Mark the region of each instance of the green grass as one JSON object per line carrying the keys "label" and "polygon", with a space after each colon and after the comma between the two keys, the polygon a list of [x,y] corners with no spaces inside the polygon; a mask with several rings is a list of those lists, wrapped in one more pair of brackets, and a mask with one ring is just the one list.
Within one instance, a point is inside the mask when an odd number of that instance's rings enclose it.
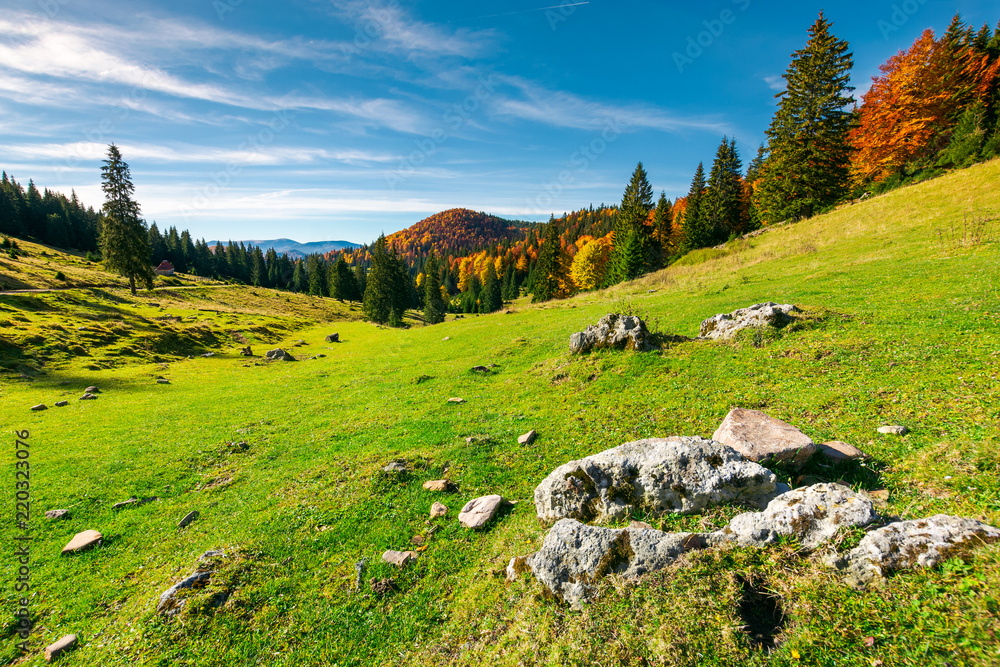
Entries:
{"label": "green grass", "polygon": [[[82,645],[59,660],[62,665],[351,665],[396,664],[592,665],[991,665],[1000,663],[1000,545],[988,547],[934,569],[898,574],[867,593],[855,591],[793,544],[763,550],[732,547],[691,554],[673,567],[635,582],[608,580],[601,598],[580,613],[546,600],[533,578],[504,583],[506,561],[539,548],[543,534],[531,501],[534,486],[557,465],[640,437],[711,434],[732,406],[756,408],[797,425],[815,440],[843,439],[872,454],[870,463],[806,470],[820,479],[844,479],[856,489],[889,489],[882,513],[914,519],[941,511],[1000,523],[1000,285],[1000,247],[996,239],[1000,162],[994,161],[709,252],[628,285],[539,306],[518,302],[513,312],[396,331],[356,321],[357,312],[330,300],[219,285],[130,296],[120,288],[0,297],[8,371],[0,376],[0,419],[7,433],[3,501],[13,514],[14,429],[31,431],[34,615],[30,654],[22,658],[9,620],[5,626],[0,661],[44,665],[41,649],[65,633],[79,633]],[[729,343],[684,342],[650,354],[603,352],[575,358],[568,353],[568,337],[614,308],[642,310],[664,332],[694,336],[703,318],[765,300],[800,304],[812,315],[807,326]],[[213,547],[234,554],[206,591],[195,592],[187,612],[170,624],[154,614],[158,595],[194,569],[196,556]],[[738,615],[741,577],[780,599],[785,620],[772,653],[753,646]],[[118,364],[114,354],[75,355],[25,341],[63,326],[66,346],[76,341],[76,318],[114,332],[116,343],[139,351]],[[267,345],[307,342],[291,349],[298,362],[247,366],[228,330],[250,331],[250,322],[268,329]],[[467,533],[455,520],[463,503],[488,492],[519,502],[482,533]],[[182,316],[175,338],[217,353],[211,358],[147,350],[140,345],[163,326],[153,316]],[[379,562],[383,550],[411,548],[410,538],[436,528],[418,563],[400,571]],[[367,579],[393,577],[399,590],[382,597],[354,589],[355,562],[368,558]],[[106,535],[103,547],[62,558],[58,552],[74,533],[93,528]],[[649,520],[670,530],[722,525],[728,512]],[[421,482],[446,475],[459,486],[451,495],[424,491]],[[381,466],[400,456],[413,462],[413,472],[400,478],[381,473]],[[974,239],[955,231],[969,215],[985,220],[986,231]],[[155,502],[115,512],[110,505],[131,496],[159,496]],[[903,423],[913,431],[902,439],[874,432],[884,423]],[[52,508],[69,508],[73,518],[57,523],[39,518]],[[220,610],[204,604],[221,587],[233,592]],[[34,414],[28,407],[66,398],[71,405]],[[426,519],[435,499],[450,507],[447,518]],[[534,427],[540,435],[530,447],[517,446],[516,437]],[[76,400],[90,383],[104,391],[97,401]],[[202,516],[182,531],[174,526],[193,508]],[[200,325],[216,337],[203,343],[186,329]],[[13,611],[16,596],[7,584],[0,605]],[[499,364],[487,377],[469,372],[472,365]],[[247,441],[246,453],[225,447],[231,441]],[[7,545],[14,533],[9,519],[2,530]],[[334,330],[344,343],[322,342]]]}

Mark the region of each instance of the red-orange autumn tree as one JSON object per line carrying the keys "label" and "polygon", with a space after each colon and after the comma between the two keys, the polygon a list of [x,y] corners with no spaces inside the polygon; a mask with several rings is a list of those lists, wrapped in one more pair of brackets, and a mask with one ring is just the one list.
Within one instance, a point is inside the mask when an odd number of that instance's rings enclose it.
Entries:
{"label": "red-orange autumn tree", "polygon": [[871,88],[863,97],[863,103],[858,112],[858,122],[848,135],[854,150],[851,167],[852,177],[855,183],[878,181],[891,175],[915,159],[935,150],[931,139],[949,123],[949,104],[952,94],[945,86],[946,53],[942,43],[935,40],[933,30],[927,29],[908,51],[900,52],[880,67],[882,75],[874,78]]}

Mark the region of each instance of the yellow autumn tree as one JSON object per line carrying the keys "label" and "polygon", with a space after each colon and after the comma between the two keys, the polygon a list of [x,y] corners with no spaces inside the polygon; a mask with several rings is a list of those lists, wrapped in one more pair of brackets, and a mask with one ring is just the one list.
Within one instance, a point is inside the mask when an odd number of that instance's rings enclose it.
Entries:
{"label": "yellow autumn tree", "polygon": [[573,260],[570,270],[570,276],[577,287],[582,290],[589,290],[598,287],[603,283],[610,255],[611,245],[610,239],[606,235],[605,237],[584,242],[582,237],[578,242],[580,246]]}

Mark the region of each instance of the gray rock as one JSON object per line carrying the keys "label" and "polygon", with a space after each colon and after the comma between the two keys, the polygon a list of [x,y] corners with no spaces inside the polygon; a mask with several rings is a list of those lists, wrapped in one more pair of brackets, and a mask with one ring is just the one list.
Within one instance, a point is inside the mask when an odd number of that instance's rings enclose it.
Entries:
{"label": "gray rock", "polygon": [[601,318],[596,325],[590,325],[582,332],[571,334],[569,346],[572,353],[582,353],[600,349],[620,349],[642,351],[647,351],[653,349],[650,338],[650,334],[644,322],[638,316],[610,313]]}
{"label": "gray rock", "polygon": [[800,469],[816,451],[817,446],[811,439],[796,428],[785,422],[771,417],[759,411],[737,408],[730,411],[722,423],[713,435],[713,439],[736,450],[749,460],[765,464],[781,464]]}
{"label": "gray rock", "polygon": [[904,436],[910,431],[906,426],[900,425],[884,425],[877,429],[878,433],[890,435]]}
{"label": "gray rock", "polygon": [[829,441],[819,445],[819,453],[833,463],[840,463],[852,460],[867,458],[868,456],[865,452],[849,444],[839,441]]}
{"label": "gray rock", "polygon": [[333,333],[326,336],[324,341],[331,343],[339,343],[340,341],[339,337],[339,333]]}
{"label": "gray rock", "polygon": [[772,302],[754,304],[746,308],[739,309],[727,314],[718,314],[703,321],[700,326],[700,334],[701,338],[724,340],[732,338],[741,330],[749,328],[769,327],[778,328],[784,327],[794,319],[792,313],[799,312],[795,305],[787,304],[776,304]]}
{"label": "gray rock", "polygon": [[55,403],[56,408],[57,407],[64,407],[69,405],[68,401],[62,400],[64,401],[59,401]]}
{"label": "gray rock", "polygon": [[549,523],[566,517],[587,521],[612,521],[627,518],[639,506],[654,516],[669,513],[697,514],[708,506],[740,501],[758,508],[764,508],[769,501],[789,487],[778,487],[774,473],[755,463],[746,460],[733,449],[703,438],[674,436],[666,439],[649,439],[626,443],[620,446],[558,467],[540,483],[533,494],[538,518]]}
{"label": "gray rock", "polygon": [[93,530],[86,530],[75,535],[67,545],[62,550],[62,554],[76,553],[84,551],[100,543],[102,539],[102,535],[99,531]]}
{"label": "gray rock", "polygon": [[190,511],[186,516],[182,518],[178,525],[178,528],[184,528],[200,516],[199,511]]}
{"label": "gray rock", "polygon": [[98,386],[95,386],[91,385],[93,386],[88,386],[84,391],[85,393],[96,394],[102,393],[101,392]]}
{"label": "gray rock", "polygon": [[444,516],[448,514],[448,508],[443,504],[439,502],[434,502],[431,507],[430,512],[430,517],[433,518]]}
{"label": "gray rock", "polygon": [[47,406],[44,404],[38,404],[30,408],[33,411],[39,411],[46,410]]}
{"label": "gray rock", "polygon": [[870,500],[845,486],[833,483],[823,483],[790,491],[772,500],[764,511],[747,513],[736,516],[721,533],[725,538],[735,540],[740,546],[762,546],[776,543],[781,536],[795,537],[805,549],[814,549],[834,536],[841,527],[864,527],[879,519]]}
{"label": "gray rock", "polygon": [[546,535],[541,549],[526,560],[527,565],[538,580],[557,598],[578,608],[595,597],[598,582],[607,575],[613,574],[625,577],[635,577],[667,567],[685,552],[704,548],[716,542],[712,535],[692,533],[665,533],[661,531],[644,529],[615,529],[590,526],[571,519],[564,519],[557,522]]}
{"label": "gray rock", "polygon": [[530,444],[534,441],[537,436],[536,431],[532,429],[528,432],[518,437],[518,444],[523,445]]}
{"label": "gray rock", "polygon": [[478,365],[471,368],[471,372],[482,373],[490,373],[490,368],[482,365]]}
{"label": "gray rock", "polygon": [[355,563],[356,576],[355,585],[356,590],[360,590],[362,586],[365,571],[367,564],[367,557],[363,557],[362,560]]}
{"label": "gray rock", "polygon": [[68,519],[70,514],[69,510],[65,509],[57,509],[53,510],[45,511],[45,518],[52,520],[63,519]]}
{"label": "gray rock", "polygon": [[206,358],[214,357],[216,355],[212,352],[208,352],[200,355],[201,357]]}
{"label": "gray rock", "polygon": [[95,400],[99,397],[98,396],[93,394],[87,393],[86,393],[82,396],[81,396],[79,400]]}
{"label": "gray rock", "polygon": [[[160,595],[156,612],[169,618],[173,617],[179,614],[187,604],[187,600],[179,596],[180,592],[187,589],[202,588],[208,584],[215,570],[219,560],[225,558],[226,554],[220,550],[211,550],[204,553],[198,558],[195,570],[192,574],[172,586]],[[222,591],[213,598],[211,605],[217,607],[225,603],[229,596],[229,591]]]}
{"label": "gray rock", "polygon": [[396,473],[396,474],[408,472],[408,461],[401,459],[391,462],[382,468],[383,472],[388,473]]}
{"label": "gray rock", "polygon": [[170,384],[169,380],[164,378],[160,378],[156,380],[158,384]]}
{"label": "gray rock", "polygon": [[857,587],[862,587],[892,572],[923,567],[932,567],[947,559],[967,552],[974,548],[990,543],[1000,541],[1000,530],[994,527],[974,519],[938,514],[925,519],[896,522],[871,532],[862,539],[858,546],[843,556],[831,556],[827,563],[844,571],[848,583]]}
{"label": "gray rock", "polygon": [[162,593],[159,599],[156,611],[160,614],[170,617],[178,615],[187,603],[187,599],[178,599],[178,594],[181,590],[205,587],[214,572],[208,571],[196,571]]}
{"label": "gray rock", "polygon": [[478,529],[483,527],[495,516],[503,502],[502,496],[498,495],[488,495],[469,501],[460,511],[458,519],[461,525],[470,529]]}
{"label": "gray rock", "polygon": [[133,496],[128,499],[124,501],[118,502],[112,505],[110,509],[118,510],[128,506],[140,504],[140,499],[134,496]]}
{"label": "gray rock", "polygon": [[448,399],[448,403],[453,403],[460,404],[465,402],[465,399],[458,397],[453,397]]}
{"label": "gray rock", "polygon": [[419,554],[413,551],[402,552],[393,550],[388,550],[382,554],[382,561],[401,568],[412,562],[414,562],[418,559]]}
{"label": "gray rock", "polygon": [[295,361],[294,357],[286,351],[280,348],[276,348],[276,349],[268,351],[265,356],[267,360]]}

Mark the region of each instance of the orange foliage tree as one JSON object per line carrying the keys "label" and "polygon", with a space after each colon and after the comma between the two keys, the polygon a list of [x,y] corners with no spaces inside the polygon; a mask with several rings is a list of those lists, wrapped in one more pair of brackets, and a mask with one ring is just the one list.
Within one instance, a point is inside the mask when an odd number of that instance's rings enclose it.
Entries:
{"label": "orange foliage tree", "polygon": [[932,140],[948,123],[952,93],[946,88],[946,69],[950,59],[942,42],[935,40],[933,30],[927,29],[914,43],[908,51],[901,51],[880,67],[882,75],[874,78],[871,88],[863,97],[863,103],[858,112],[858,123],[850,132],[849,139],[854,149],[851,167],[852,178],[856,184],[880,180],[893,174],[911,161],[937,151]]}

